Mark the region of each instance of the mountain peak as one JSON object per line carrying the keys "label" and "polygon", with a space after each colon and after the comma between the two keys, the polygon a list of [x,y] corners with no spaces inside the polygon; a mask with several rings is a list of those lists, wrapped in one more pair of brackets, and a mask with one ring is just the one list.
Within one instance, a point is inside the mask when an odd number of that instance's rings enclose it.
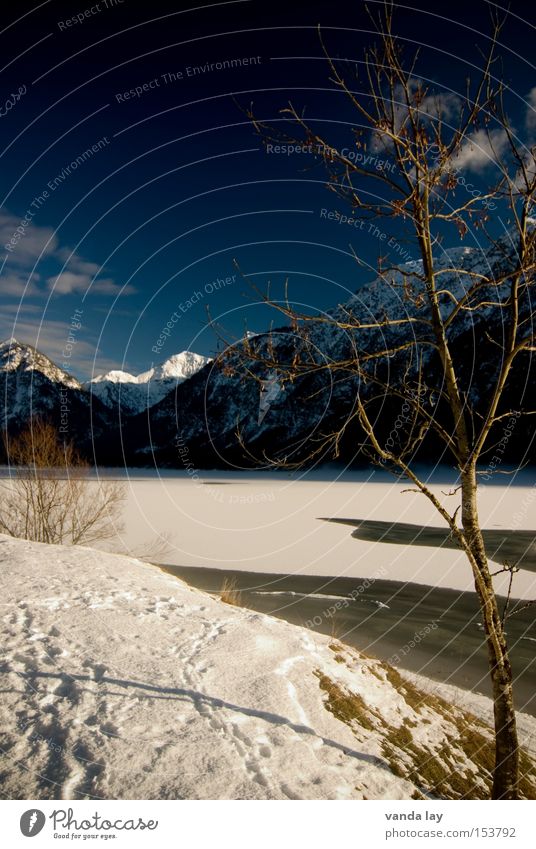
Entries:
{"label": "mountain peak", "polygon": [[0,343],[0,373],[30,372],[34,371],[42,374],[55,383],[61,383],[72,388],[80,388],[79,382],[33,346],[19,341],[13,337]]}
{"label": "mountain peak", "polygon": [[19,342],[15,337],[11,337],[0,342],[0,351],[3,352],[8,351],[12,349],[19,349],[24,348],[28,349],[31,347]]}
{"label": "mountain peak", "polygon": [[211,360],[209,358],[190,351],[182,351],[136,376],[121,370],[113,370],[105,374],[95,376],[85,386],[110,408],[119,405],[128,413],[136,413],[154,405],[176,386],[191,377]]}
{"label": "mountain peak", "polygon": [[125,371],[117,369],[113,369],[105,374],[98,375],[89,382],[92,384],[96,384],[105,382],[118,383],[138,383],[137,377]]}
{"label": "mountain peak", "polygon": [[148,371],[138,375],[137,379],[138,383],[145,383],[152,380],[163,380],[167,379],[178,380],[184,380],[191,376],[210,361],[210,358],[195,353],[190,351],[183,351],[173,355],[163,362],[156,365]]}

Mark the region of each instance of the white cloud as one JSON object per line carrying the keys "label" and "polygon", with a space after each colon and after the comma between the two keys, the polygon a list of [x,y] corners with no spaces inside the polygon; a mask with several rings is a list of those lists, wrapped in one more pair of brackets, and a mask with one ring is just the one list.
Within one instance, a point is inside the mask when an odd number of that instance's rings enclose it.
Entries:
{"label": "white cloud", "polygon": [[[28,215],[26,219],[17,217],[7,210],[0,208],[0,249],[5,251],[6,258],[0,278],[0,294],[13,297],[32,297],[47,296],[51,290],[55,295],[92,294],[113,297],[120,295],[132,295],[136,290],[132,285],[122,286],[110,277],[98,278],[103,268],[98,264],[86,259],[59,242],[52,228],[34,224]],[[34,266],[42,260],[59,265],[56,274],[47,278],[47,288],[40,289],[36,284],[40,275],[33,271]]]}
{"label": "white cloud", "polygon": [[451,92],[442,92],[437,94],[432,94],[425,96],[419,109],[419,111],[433,118],[440,118],[446,122],[451,122],[455,125],[459,117],[462,106],[462,101],[459,96]]}
{"label": "white cloud", "polygon": [[40,256],[47,257],[54,254],[58,245],[58,241],[53,229],[49,227],[37,226],[32,223],[25,224],[24,219],[16,216],[6,210],[0,210],[0,249],[6,250],[10,263],[18,266],[31,267]]}
{"label": "white cloud", "polygon": [[19,298],[40,296],[41,291],[36,284],[36,280],[39,279],[39,275],[34,275],[30,278],[26,275],[15,272],[10,273],[2,273],[0,276],[0,295]]}
{"label": "white cloud", "polygon": [[[15,316],[30,315],[37,315],[41,312],[42,308],[40,305],[27,303],[21,304],[18,302],[11,302],[9,303],[3,303],[1,308],[0,315],[5,316],[10,315]],[[0,338],[3,338],[2,334],[0,332]]]}
{"label": "white cloud", "polygon": [[527,107],[525,120],[526,128],[531,134],[536,130],[536,86],[531,89],[526,98]]}
{"label": "white cloud", "polygon": [[462,145],[459,153],[453,163],[458,170],[467,170],[479,173],[500,160],[508,146],[508,137],[505,131],[499,128],[488,131],[480,129],[470,134]]}
{"label": "white cloud", "polygon": [[56,251],[56,255],[59,260],[73,271],[93,276],[98,274],[101,270],[102,267],[96,263],[85,260],[70,249],[66,247],[61,247]]}
{"label": "white cloud", "polygon": [[91,277],[87,275],[67,271],[63,271],[59,275],[48,277],[47,284],[49,289],[59,295],[64,294],[85,294],[91,283]]}
{"label": "white cloud", "polygon": [[[508,138],[505,131],[498,128],[488,131],[480,128],[467,136],[454,163],[455,169],[472,171],[478,173],[500,160],[508,146]],[[451,92],[439,92],[424,95],[420,103],[415,105],[423,120],[428,121],[432,124],[439,119],[444,123],[447,134],[449,125],[453,131],[457,127],[464,101],[457,95]],[[403,125],[409,113],[405,101],[405,94],[401,85],[395,87],[393,102],[394,127],[397,132]],[[374,130],[371,139],[371,147],[374,152],[390,155],[393,149],[392,140],[380,130]],[[528,95],[528,101],[532,106],[530,117],[536,129],[536,86]],[[426,84],[416,78],[410,81],[410,92],[415,96],[420,88],[425,92]]]}
{"label": "white cloud", "polygon": [[83,295],[89,293],[111,296],[134,294],[135,290],[132,286],[122,286],[110,278],[94,279],[92,274],[80,273],[72,271],[63,271],[56,275],[48,278],[47,283],[49,290],[53,291],[55,295],[70,294],[79,294]]}
{"label": "white cloud", "polygon": [[[25,222],[7,210],[0,208],[0,339],[14,337],[39,349],[61,366],[64,350],[71,329],[72,306],[63,306],[65,297],[77,295],[83,310],[82,327],[77,331],[71,357],[67,360],[75,376],[88,377],[94,372],[93,362],[97,345],[95,333],[84,322],[90,319],[94,304],[101,307],[106,303],[105,299],[135,293],[134,286],[123,286],[103,271],[99,264],[85,258],[65,245],[60,244],[52,228],[35,224],[29,220]],[[94,371],[98,373],[124,367],[123,363],[100,356]],[[46,305],[52,295],[54,318],[50,317]],[[87,293],[89,297],[87,307],[79,299]]]}
{"label": "white cloud", "polygon": [[[420,103],[415,99],[413,104],[423,120],[433,122],[440,119],[446,124],[456,125],[462,106],[462,99],[454,93],[449,91],[423,94]],[[402,85],[397,84],[394,89],[392,102],[387,100],[388,113],[393,113],[393,123],[395,131],[399,131],[408,115],[408,108],[406,104],[406,95]],[[379,130],[374,130],[371,139],[371,148],[376,152],[381,152],[389,153],[393,148],[392,142],[388,135]],[[418,78],[414,78],[409,81],[410,93],[416,98],[419,91],[423,92],[427,91],[427,84]]]}

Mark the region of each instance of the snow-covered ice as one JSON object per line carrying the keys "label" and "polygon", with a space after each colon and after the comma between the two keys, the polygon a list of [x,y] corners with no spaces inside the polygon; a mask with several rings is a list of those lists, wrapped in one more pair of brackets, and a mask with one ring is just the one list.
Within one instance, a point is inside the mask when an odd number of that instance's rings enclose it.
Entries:
{"label": "snow-covered ice", "polygon": [[[327,470],[323,476],[253,473],[197,472],[194,479],[183,472],[163,472],[159,477],[134,470],[128,475],[129,487],[124,540],[126,548],[132,552],[148,538],[170,534],[170,550],[163,559],[169,564],[285,574],[301,574],[406,581],[469,592],[475,588],[464,554],[457,549],[434,546],[383,543],[352,538],[352,527],[321,520],[327,518],[409,523],[419,526],[440,527],[444,523],[425,496],[403,491],[408,485],[384,473],[348,473],[338,476]],[[527,530],[536,529],[536,487],[531,473],[518,476],[515,486],[507,476],[481,488],[479,501],[483,527],[494,530],[506,529]],[[513,596],[531,599],[536,597],[536,573],[522,568],[515,577]],[[452,512],[457,505],[456,496],[447,495],[453,483],[438,473],[431,489]],[[506,594],[509,577],[504,574],[494,578],[497,592]],[[532,561],[536,564],[536,544]]]}

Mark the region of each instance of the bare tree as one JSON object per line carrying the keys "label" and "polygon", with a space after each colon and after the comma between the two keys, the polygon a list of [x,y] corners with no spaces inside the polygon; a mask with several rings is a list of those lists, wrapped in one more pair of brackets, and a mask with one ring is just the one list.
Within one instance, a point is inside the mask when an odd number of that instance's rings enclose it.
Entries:
{"label": "bare tree", "polygon": [[[366,156],[345,156],[290,103],[284,110],[283,130],[257,120],[252,108],[247,113],[264,142],[304,144],[323,161],[328,177],[327,189],[353,206],[353,215],[367,222],[383,220],[385,228],[396,224],[397,245],[405,238],[419,259],[410,263],[392,262],[393,251],[378,259],[378,283],[387,293],[374,316],[359,315],[359,302],[324,315],[311,315],[295,309],[288,298],[276,302],[268,292],[256,292],[284,316],[296,342],[293,352],[279,347],[275,336],[254,337],[227,348],[220,357],[228,374],[240,357],[248,375],[261,379],[251,364],[257,362],[281,383],[328,370],[338,379],[355,378],[357,387],[353,410],[344,423],[312,446],[309,457],[321,457],[329,445],[335,455],[352,422],[358,422],[370,457],[410,481],[413,489],[431,501],[467,558],[483,618],[494,704],[496,752],[492,791],[493,799],[518,798],[519,754],[512,672],[505,631],[508,610],[501,610],[484,544],[478,506],[478,473],[494,445],[502,422],[535,411],[509,409],[508,389],[515,364],[525,368],[534,349],[534,308],[531,302],[536,257],[533,213],[536,188],[536,151],[523,145],[512,128],[503,103],[504,87],[494,76],[496,49],[502,22],[494,19],[489,51],[483,58],[479,80],[462,94],[436,92],[416,75],[416,57],[407,62],[393,30],[393,5],[387,2],[376,20],[377,44],[366,53],[357,94],[345,77],[356,66],[332,59],[322,42],[332,81],[358,113],[353,131],[353,151],[374,154],[371,165],[365,165]],[[430,433],[458,468],[459,485],[451,494],[457,505],[450,510],[416,471],[415,458]],[[487,262],[469,263],[441,248],[448,225],[455,226],[461,239],[470,230],[485,242]],[[493,185],[468,194],[463,178],[464,163],[475,149],[494,165]],[[349,341],[343,355],[316,356],[317,329],[329,326],[343,333]],[[380,413],[385,400],[404,407],[396,438],[386,442]],[[483,364],[484,350],[494,353],[487,387],[474,390],[474,372]],[[501,236],[489,232],[492,209],[499,208],[509,216],[510,230]],[[460,333],[473,340],[474,349],[458,350]],[[389,161],[390,169],[377,165],[380,156]],[[503,568],[513,577],[515,568],[504,563]]]}
{"label": "bare tree", "polygon": [[172,533],[168,531],[162,534],[156,533],[152,536],[134,545],[131,544],[118,533],[113,549],[114,553],[120,554],[155,564],[162,564],[164,561],[174,550]]}
{"label": "bare tree", "polygon": [[121,515],[125,494],[124,486],[116,481],[90,480],[90,467],[80,456],[72,442],[63,443],[59,440],[54,426],[42,420],[34,420],[29,427],[15,437],[5,439],[5,448],[10,466],[10,478],[1,481],[2,495],[0,503],[0,532],[16,537],[52,544],[90,544],[116,537],[122,526]]}

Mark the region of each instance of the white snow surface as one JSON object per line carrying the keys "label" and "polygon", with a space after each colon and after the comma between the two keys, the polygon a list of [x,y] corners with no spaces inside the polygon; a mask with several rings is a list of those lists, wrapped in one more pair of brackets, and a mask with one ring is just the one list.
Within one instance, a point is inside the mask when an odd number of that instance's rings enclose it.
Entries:
{"label": "white snow surface", "polygon": [[88,383],[95,385],[108,382],[116,384],[117,383],[129,383],[138,384],[138,378],[130,373],[120,370],[113,370],[105,374],[96,376]]}
{"label": "white snow surface", "polygon": [[[85,548],[48,546],[0,536],[3,588],[3,696],[1,714],[3,730],[3,793],[9,798],[88,798],[289,799],[410,798],[416,785],[394,774],[382,753],[382,731],[347,724],[328,711],[319,676],[326,676],[346,692],[356,694],[392,728],[419,717],[386,677],[382,664],[345,647],[337,660],[330,639],[261,614],[226,605],[146,563]],[[454,733],[448,719],[426,707],[425,746],[440,745],[446,733]],[[536,721],[524,717],[524,737],[535,733]],[[461,766],[476,773],[469,761]]]}

